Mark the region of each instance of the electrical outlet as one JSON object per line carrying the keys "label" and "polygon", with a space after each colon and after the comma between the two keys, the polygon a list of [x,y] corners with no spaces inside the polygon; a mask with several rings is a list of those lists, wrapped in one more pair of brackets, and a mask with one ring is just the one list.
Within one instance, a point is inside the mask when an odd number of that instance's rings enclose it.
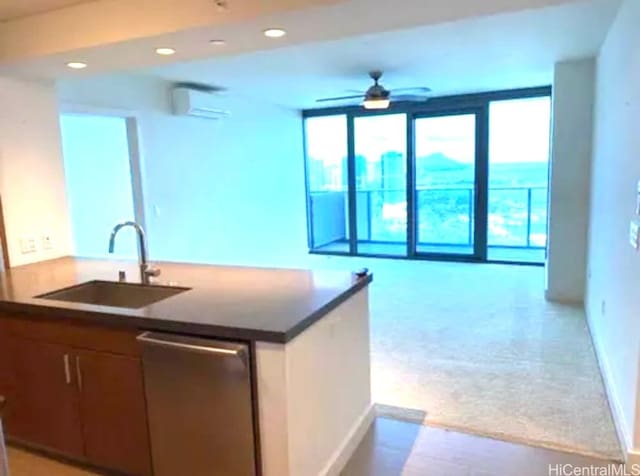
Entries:
{"label": "electrical outlet", "polygon": [[25,236],[21,238],[20,242],[21,252],[22,254],[26,254],[33,253],[37,251],[36,242],[35,238],[31,236]]}
{"label": "electrical outlet", "polygon": [[629,235],[629,241],[632,247],[637,251],[640,247],[640,220],[633,220],[630,222]]}
{"label": "electrical outlet", "polygon": [[47,250],[51,250],[53,247],[53,241],[51,235],[47,234],[43,234],[41,238],[42,242],[42,249]]}

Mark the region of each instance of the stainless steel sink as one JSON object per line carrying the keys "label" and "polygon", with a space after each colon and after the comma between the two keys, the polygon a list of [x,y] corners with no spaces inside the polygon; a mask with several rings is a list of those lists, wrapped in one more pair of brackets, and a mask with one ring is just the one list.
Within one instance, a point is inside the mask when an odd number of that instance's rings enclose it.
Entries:
{"label": "stainless steel sink", "polygon": [[191,288],[153,285],[146,285],[104,281],[95,280],[70,287],[36,296],[38,298],[79,303],[128,308],[141,308],[183,292]]}

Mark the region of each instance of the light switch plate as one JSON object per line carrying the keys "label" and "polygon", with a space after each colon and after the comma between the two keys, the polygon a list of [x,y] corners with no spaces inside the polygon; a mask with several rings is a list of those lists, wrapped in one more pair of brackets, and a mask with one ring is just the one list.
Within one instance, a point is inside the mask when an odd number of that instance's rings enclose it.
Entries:
{"label": "light switch plate", "polygon": [[32,236],[23,236],[20,241],[21,253],[23,254],[27,254],[36,252],[37,248],[36,247],[36,241],[34,237]]}

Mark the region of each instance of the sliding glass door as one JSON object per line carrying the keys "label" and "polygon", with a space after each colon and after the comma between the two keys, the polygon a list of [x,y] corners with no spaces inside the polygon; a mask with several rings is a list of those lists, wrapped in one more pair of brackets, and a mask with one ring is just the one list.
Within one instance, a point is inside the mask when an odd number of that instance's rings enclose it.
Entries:
{"label": "sliding glass door", "polygon": [[414,124],[414,184],[415,254],[420,255],[458,255],[468,257],[478,257],[482,254],[476,242],[476,230],[482,231],[483,222],[478,220],[476,201],[477,196],[478,149],[477,145],[478,115],[475,111],[467,113],[442,114],[416,117]]}
{"label": "sliding glass door", "polygon": [[548,175],[551,108],[551,88],[534,88],[529,90],[494,92],[472,95],[433,98],[426,102],[393,104],[387,111],[365,110],[359,107],[340,107],[305,112],[306,172],[309,249],[316,253],[445,260],[544,263],[547,241]]}

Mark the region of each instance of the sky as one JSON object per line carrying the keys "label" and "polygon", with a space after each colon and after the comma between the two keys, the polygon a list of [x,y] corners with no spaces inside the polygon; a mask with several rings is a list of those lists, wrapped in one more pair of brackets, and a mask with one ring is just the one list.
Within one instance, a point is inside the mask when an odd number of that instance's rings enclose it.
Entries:
{"label": "sky", "polygon": [[[550,116],[551,112],[550,97],[499,101],[490,103],[490,138],[489,151],[490,163],[545,162],[549,157]],[[462,115],[416,119],[416,157],[440,153],[448,157],[461,162],[472,164],[474,160],[475,146],[475,124],[474,115]],[[356,118],[354,127],[356,155],[365,155],[369,161],[377,161],[384,152],[395,151],[406,153],[406,114],[391,114]],[[322,160],[328,165],[340,163],[347,154],[346,119],[344,115],[307,118],[307,147],[309,156]]]}

